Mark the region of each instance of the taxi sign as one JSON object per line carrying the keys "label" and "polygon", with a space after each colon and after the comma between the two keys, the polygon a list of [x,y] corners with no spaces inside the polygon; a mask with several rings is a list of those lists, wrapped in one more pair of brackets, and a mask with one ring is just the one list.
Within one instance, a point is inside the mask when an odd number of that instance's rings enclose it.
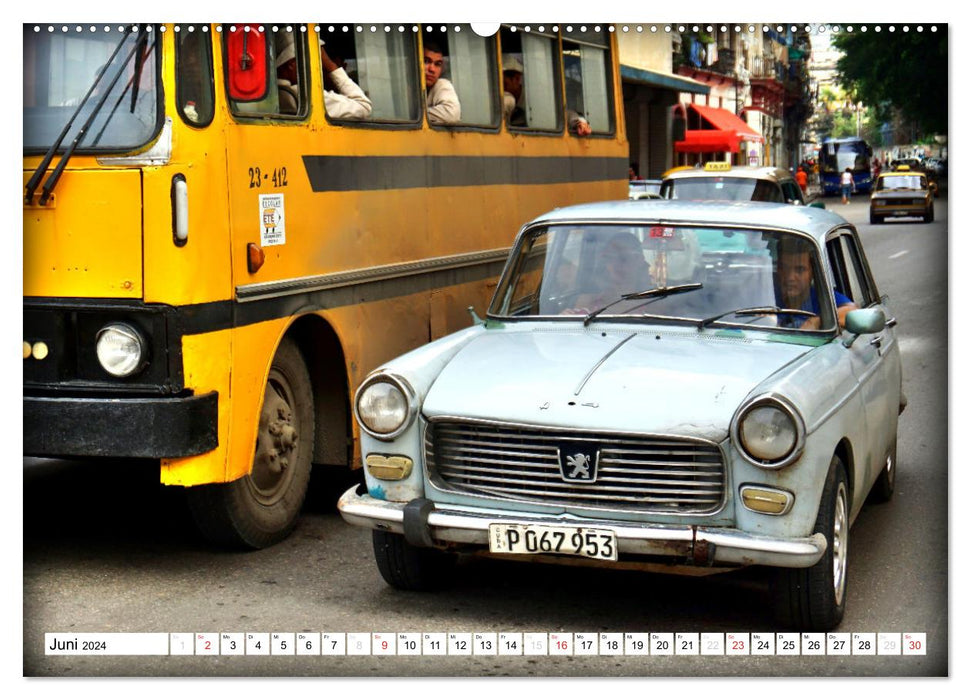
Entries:
{"label": "taxi sign", "polygon": [[730,162],[709,162],[704,165],[704,170],[711,172],[713,171],[718,172],[722,172],[730,170],[732,166]]}
{"label": "taxi sign", "polygon": [[895,171],[899,172],[902,171],[908,171],[911,169],[909,165],[900,165],[896,166]]}

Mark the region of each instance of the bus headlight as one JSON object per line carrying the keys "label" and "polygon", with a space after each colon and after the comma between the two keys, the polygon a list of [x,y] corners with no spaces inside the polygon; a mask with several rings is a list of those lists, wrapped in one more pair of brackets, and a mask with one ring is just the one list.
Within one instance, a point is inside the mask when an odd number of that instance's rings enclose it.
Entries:
{"label": "bus headlight", "polygon": [[734,419],[732,432],[734,440],[740,452],[748,461],[757,466],[772,469],[781,468],[795,461],[802,452],[805,435],[804,423],[796,410],[787,402],[772,396],[764,396],[747,403],[739,411]]}
{"label": "bus headlight", "polygon": [[96,350],[98,359],[103,369],[113,376],[121,378],[131,376],[143,368],[146,363],[146,344],[140,333],[130,325],[122,323],[115,323],[104,327],[97,334]]}
{"label": "bus headlight", "polygon": [[366,380],[358,392],[355,404],[355,413],[362,428],[369,434],[378,439],[388,441],[395,438],[407,429],[418,412],[413,390],[403,379],[389,374],[378,374]]}

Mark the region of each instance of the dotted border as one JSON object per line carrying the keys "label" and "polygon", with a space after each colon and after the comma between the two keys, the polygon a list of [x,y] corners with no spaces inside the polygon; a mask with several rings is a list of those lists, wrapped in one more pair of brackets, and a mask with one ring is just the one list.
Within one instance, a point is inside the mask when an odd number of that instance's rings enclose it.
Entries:
{"label": "dotted border", "polygon": [[[562,28],[570,33],[591,31],[598,34],[604,31],[627,33],[645,33],[699,31],[713,32],[716,27],[723,32],[733,29],[737,33],[746,32],[751,34],[774,31],[778,33],[803,31],[810,34],[866,32],[870,31],[894,33],[899,30],[904,33],[929,31],[936,34],[941,28],[937,25],[817,25],[761,25],[663,24],[608,24],[604,25],[510,25],[510,30],[528,33],[535,30],[542,33],[548,30],[555,32]],[[383,31],[387,33],[395,31],[402,33],[409,31],[416,33],[421,29],[420,25],[359,24],[323,25],[313,25],[314,33],[354,32],[358,33]],[[41,25],[33,25],[34,33],[82,33],[139,31],[140,25],[87,25],[73,24]],[[429,33],[437,30],[444,33],[450,30],[457,33],[464,30],[463,25],[425,25],[424,30]],[[282,30],[289,32],[296,31],[292,25],[259,25],[256,31],[263,32],[268,28],[275,32]],[[172,27],[176,33],[183,31],[194,32],[197,25],[185,24]],[[300,32],[306,33],[309,25],[297,25]],[[199,25],[200,32],[209,32],[209,25]],[[159,26],[159,32],[167,32],[167,26]],[[222,24],[215,27],[218,34],[223,31]],[[149,32],[153,31],[152,25],[146,25],[145,30]],[[237,31],[236,25],[230,25],[229,31]],[[244,26],[243,31],[252,31],[251,26]]]}

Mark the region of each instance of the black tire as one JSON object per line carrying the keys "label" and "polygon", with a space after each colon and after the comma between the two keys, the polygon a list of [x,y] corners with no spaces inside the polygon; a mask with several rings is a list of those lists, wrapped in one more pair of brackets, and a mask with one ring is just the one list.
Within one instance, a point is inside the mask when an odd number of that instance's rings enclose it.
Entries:
{"label": "black tire", "polygon": [[883,218],[879,216],[878,216],[871,212],[870,215],[870,223],[873,224],[879,224],[883,223]]}
{"label": "black tire", "polygon": [[427,591],[442,588],[447,582],[456,559],[456,555],[430,548],[416,547],[407,542],[403,535],[373,529],[372,536],[375,561],[382,576],[389,585],[402,590]]}
{"label": "black tire", "polygon": [[896,440],[889,454],[884,468],[874,483],[870,493],[870,500],[877,503],[885,503],[891,500],[894,493],[897,456]]}
{"label": "black tire", "polygon": [[311,468],[315,423],[311,380],[301,353],[293,341],[285,338],[281,343],[271,365],[260,415],[256,449],[250,474],[233,482],[201,485],[188,490],[188,501],[197,525],[206,539],[215,545],[237,549],[261,549],[285,539],[295,526],[306,495]]}
{"label": "black tire", "polygon": [[847,588],[849,528],[850,508],[845,470],[839,457],[833,456],[821,500],[814,531],[824,533],[827,540],[827,548],[822,558],[814,566],[803,569],[777,569],[773,588],[775,612],[779,623],[793,630],[825,632],[838,626],[844,616]]}

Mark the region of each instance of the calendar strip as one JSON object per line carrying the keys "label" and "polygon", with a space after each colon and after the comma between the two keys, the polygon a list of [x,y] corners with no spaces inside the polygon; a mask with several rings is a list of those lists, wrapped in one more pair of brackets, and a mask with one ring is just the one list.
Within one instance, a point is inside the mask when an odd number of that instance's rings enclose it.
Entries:
{"label": "calendar strip", "polygon": [[595,656],[890,656],[927,655],[926,633],[763,633],[759,632],[697,633],[495,632],[454,632],[432,633],[416,632],[258,632],[112,633],[45,633],[45,654],[51,656],[101,655],[210,656]]}

